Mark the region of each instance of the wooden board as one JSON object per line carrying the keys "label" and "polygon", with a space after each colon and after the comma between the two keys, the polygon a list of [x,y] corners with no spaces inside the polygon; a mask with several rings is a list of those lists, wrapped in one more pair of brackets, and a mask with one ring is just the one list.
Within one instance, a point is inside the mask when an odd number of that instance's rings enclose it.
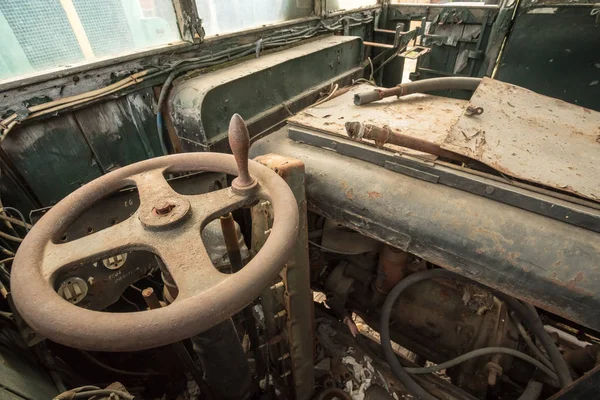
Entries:
{"label": "wooden board", "polygon": [[[366,84],[360,84],[352,87],[348,92],[314,107],[308,108],[287,120],[291,124],[314,129],[339,136],[348,137],[344,126],[346,122],[358,121],[379,126],[387,125],[393,129],[400,131],[404,134],[439,144],[443,143],[449,129],[458,119],[462,114],[468,102],[464,100],[453,99],[423,94],[412,94],[399,99],[395,97],[387,98],[377,102],[361,106],[354,105],[353,100],[355,94],[373,90],[373,86]],[[384,147],[389,150],[435,161],[435,156],[410,149],[388,144]]]}
{"label": "wooden board", "polygon": [[594,200],[600,200],[600,117],[600,113],[559,100],[541,95],[523,88],[485,77],[470,101],[473,106],[485,108],[483,114],[478,116],[462,115],[449,132],[442,148],[476,159],[505,174],[522,179],[576,194]]}

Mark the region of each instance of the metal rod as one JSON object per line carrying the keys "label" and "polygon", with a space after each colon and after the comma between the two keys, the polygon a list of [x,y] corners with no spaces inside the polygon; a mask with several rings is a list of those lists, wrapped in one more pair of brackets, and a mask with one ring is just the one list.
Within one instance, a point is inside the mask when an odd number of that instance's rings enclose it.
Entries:
{"label": "metal rod", "polygon": [[[229,260],[233,273],[240,271],[243,267],[243,261],[239,247],[235,222],[231,213],[220,217],[220,221]],[[244,318],[250,343],[255,353],[255,357],[257,376],[262,377],[266,372],[266,365],[260,347],[259,335],[257,330],[256,323],[252,310],[252,305],[250,304],[241,311]]]}
{"label": "metal rod", "polygon": [[387,126],[380,127],[370,124],[366,124],[357,121],[353,122],[347,122],[345,125],[348,136],[353,139],[359,141],[366,139],[372,140],[380,147],[387,143],[427,153],[464,163],[473,162],[468,158],[450,151],[441,148],[440,146],[424,140],[405,135],[400,132],[393,130]]}
{"label": "metal rod", "polygon": [[389,49],[393,49],[396,48],[392,45],[379,43],[374,42],[364,41],[363,43],[365,46],[381,48]]}

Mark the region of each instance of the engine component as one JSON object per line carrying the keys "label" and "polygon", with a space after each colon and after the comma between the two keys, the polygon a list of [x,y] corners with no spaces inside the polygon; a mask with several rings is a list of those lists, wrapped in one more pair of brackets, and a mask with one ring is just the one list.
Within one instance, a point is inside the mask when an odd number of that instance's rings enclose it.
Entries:
{"label": "engine component", "polygon": [[400,250],[386,244],[380,254],[377,273],[377,277],[375,281],[374,287],[380,294],[387,294],[407,273],[406,268],[411,258],[410,254],[404,251]]}
{"label": "engine component", "polygon": [[[515,326],[508,317],[507,309],[503,303],[495,300],[490,293],[475,286],[458,282],[428,280],[407,289],[398,300],[391,313],[393,324],[391,334],[394,341],[429,361],[440,363],[481,347],[504,347],[516,349],[518,344],[518,334]],[[329,297],[327,303],[342,320],[346,308],[350,308],[374,328],[380,328],[378,318],[379,310],[388,291],[404,278],[417,271],[425,269],[425,262],[410,262],[413,257],[408,253],[384,245],[379,257],[376,276],[370,263],[359,264],[353,257],[353,264],[346,260],[339,262],[327,278],[326,287]],[[474,359],[459,365],[447,372],[455,384],[476,393],[487,390],[486,360]],[[496,361],[500,368],[509,369],[511,359],[501,356]]]}
{"label": "engine component", "polygon": [[[199,154],[181,154],[147,160],[111,172],[82,187],[53,207],[32,229],[23,242],[15,258],[12,274],[13,301],[24,319],[37,331],[55,341],[72,347],[104,351],[140,350],[172,343],[204,331],[226,319],[252,301],[268,285],[284,263],[293,247],[298,225],[298,211],[293,195],[283,180],[269,169],[247,159],[249,140],[245,124],[239,115],[234,115],[230,127],[230,144],[235,156],[209,153]],[[53,282],[57,274],[84,261],[136,249],[150,250],[161,258],[177,286],[177,299],[169,307],[138,313],[102,313],[76,307],[58,297],[53,288]],[[271,234],[262,249],[244,269],[233,275],[224,275],[215,270],[199,237],[199,228],[209,221],[234,209],[254,203],[260,197],[267,197],[272,204],[275,216]],[[136,183],[140,199],[140,207],[129,219],[100,231],[70,242],[58,243],[57,239],[81,213],[101,198],[132,183]],[[184,196],[173,191],[164,178],[164,173],[187,172],[191,170],[214,170],[238,176],[230,188],[197,196]],[[75,329],[81,325],[97,327],[93,330]],[[181,252],[178,245],[186,242],[186,250]],[[172,209],[164,215],[165,203]]]}
{"label": "engine component", "polygon": [[[386,299],[381,314],[381,341],[385,357],[395,374],[414,395],[424,400],[437,400],[415,382],[397,359],[391,346],[389,324],[391,311],[395,302],[405,289],[414,284],[425,280],[439,278],[446,278],[464,281],[469,279],[445,270],[439,269],[417,273],[401,281],[392,291]],[[568,386],[572,381],[567,365],[557,348],[543,328],[537,314],[533,315],[529,309],[517,301],[499,292],[493,293],[508,303],[518,316],[532,328],[544,345],[550,357],[562,388]],[[538,365],[545,368],[542,364]]]}

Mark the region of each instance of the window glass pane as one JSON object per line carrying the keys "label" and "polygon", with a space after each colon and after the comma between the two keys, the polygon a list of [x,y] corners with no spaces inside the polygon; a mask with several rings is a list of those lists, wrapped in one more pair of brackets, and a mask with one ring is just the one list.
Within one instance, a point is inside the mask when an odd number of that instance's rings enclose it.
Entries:
{"label": "window glass pane", "polygon": [[168,0],[0,0],[0,36],[3,42],[0,48],[0,79],[7,78],[43,70],[85,62],[180,40],[172,3]]}
{"label": "window glass pane", "polygon": [[326,7],[326,11],[345,10],[357,8],[365,6],[376,5],[378,0],[327,0]]}
{"label": "window glass pane", "polygon": [[313,0],[195,0],[200,17],[207,36],[232,32],[241,30],[303,17],[310,16],[313,11]]}

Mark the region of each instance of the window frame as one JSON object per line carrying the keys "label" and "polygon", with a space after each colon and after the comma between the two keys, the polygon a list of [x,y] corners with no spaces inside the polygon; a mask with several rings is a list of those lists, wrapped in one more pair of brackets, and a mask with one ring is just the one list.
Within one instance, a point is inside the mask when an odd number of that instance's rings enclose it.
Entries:
{"label": "window frame", "polygon": [[224,34],[219,34],[205,38],[201,24],[202,20],[197,11],[195,0],[171,0],[173,5],[181,40],[148,48],[132,51],[124,54],[97,59],[93,61],[84,60],[79,63],[73,65],[53,68],[42,71],[11,77],[0,81],[0,93],[23,87],[40,84],[40,90],[45,88],[44,82],[78,75],[92,70],[124,67],[124,65],[140,61],[140,70],[144,67],[142,60],[155,56],[186,52],[200,49],[200,45],[204,44],[208,45],[228,39],[249,35],[253,35],[290,26],[302,24],[323,18],[327,18],[350,13],[381,8],[382,4],[386,4],[389,0],[378,0],[376,5],[360,7],[352,9],[330,12],[325,11],[327,0],[313,0],[313,15],[297,19],[279,22],[258,27]]}

